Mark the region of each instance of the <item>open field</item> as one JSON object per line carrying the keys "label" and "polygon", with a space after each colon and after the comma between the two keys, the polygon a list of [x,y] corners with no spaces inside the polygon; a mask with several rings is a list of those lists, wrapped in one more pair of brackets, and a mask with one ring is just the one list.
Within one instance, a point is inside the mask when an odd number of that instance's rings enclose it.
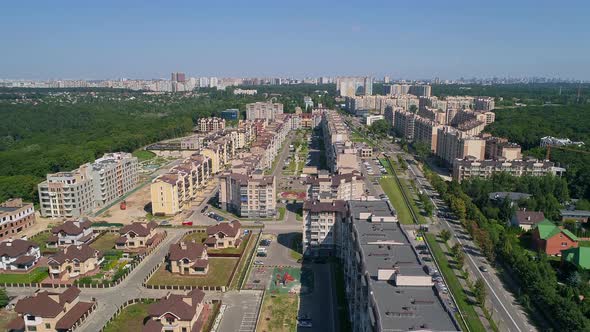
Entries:
{"label": "open field", "polygon": [[233,269],[239,260],[236,258],[209,258],[209,270],[207,275],[201,276],[192,275],[190,276],[186,276],[170,273],[164,264],[159,268],[147,282],[148,285],[164,285],[187,286],[228,286]]}
{"label": "open field", "polygon": [[115,241],[119,238],[119,234],[117,233],[112,233],[108,232],[98,236],[90,245],[93,249],[98,250],[104,252],[109,250],[113,250],[115,246]]}
{"label": "open field", "polygon": [[402,194],[398,185],[396,181],[391,176],[387,177],[383,176],[379,181],[382,188],[387,195],[389,199],[394,206],[398,214],[399,222],[403,224],[412,224],[414,223],[409,209],[403,198]]}
{"label": "open field", "polygon": [[0,284],[5,283],[35,283],[40,282],[49,276],[47,267],[38,267],[27,273],[0,273]]}
{"label": "open field", "polygon": [[140,162],[152,159],[157,156],[156,155],[156,154],[150,151],[144,150],[137,150],[132,153],[133,156],[137,157]]}
{"label": "open field", "polygon": [[30,238],[29,240],[35,243],[39,246],[41,253],[46,252],[53,253],[58,251],[58,249],[56,248],[47,248],[47,239],[53,234],[50,232],[41,232]]}
{"label": "open field", "polygon": [[111,322],[105,327],[104,332],[136,331],[141,331],[143,327],[143,321],[148,315],[147,309],[151,302],[152,301],[147,301],[134,304],[127,307]]}
{"label": "open field", "polygon": [[297,294],[271,294],[267,293],[264,298],[260,314],[260,319],[256,331],[269,332],[291,332],[297,330],[297,317],[299,302],[299,298]]}

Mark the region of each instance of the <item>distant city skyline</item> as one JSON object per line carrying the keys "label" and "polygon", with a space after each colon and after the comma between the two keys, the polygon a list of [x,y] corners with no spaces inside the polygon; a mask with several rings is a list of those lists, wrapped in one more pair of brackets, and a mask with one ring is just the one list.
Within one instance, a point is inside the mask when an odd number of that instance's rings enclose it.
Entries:
{"label": "distant city skyline", "polygon": [[404,3],[377,1],[348,3],[333,1],[284,3],[264,0],[245,2],[222,1],[205,3],[185,1],[159,3],[102,1],[91,5],[73,1],[43,2],[23,1],[0,4],[0,28],[7,32],[0,37],[0,42],[4,45],[3,60],[0,64],[0,77],[7,79],[79,79],[94,80],[126,78],[137,79],[170,78],[170,72],[184,72],[188,76],[249,77],[267,77],[370,76],[381,78],[386,75],[394,79],[442,79],[506,77],[539,77],[590,80],[590,45],[585,42],[590,35],[590,25],[586,19],[590,13],[590,5],[582,1],[557,2],[524,0],[487,3],[464,1]]}

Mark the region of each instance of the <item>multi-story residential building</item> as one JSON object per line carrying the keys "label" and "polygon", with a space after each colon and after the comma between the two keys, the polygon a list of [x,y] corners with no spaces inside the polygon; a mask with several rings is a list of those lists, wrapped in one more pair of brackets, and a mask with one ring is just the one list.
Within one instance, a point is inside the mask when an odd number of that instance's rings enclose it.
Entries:
{"label": "multi-story residential building", "polygon": [[82,165],[77,169],[70,172],[62,172],[47,175],[47,179],[38,185],[41,215],[45,217],[57,217],[76,218],[88,213],[93,209],[101,207],[109,203],[133,189],[138,182],[138,159],[127,153],[109,153],[91,163]]}
{"label": "multi-story residential building", "polygon": [[428,119],[417,117],[414,123],[414,141],[424,143],[433,153],[437,151],[438,137],[438,130],[443,127],[437,123]]}
{"label": "multi-story residential building", "polygon": [[182,151],[183,150],[199,150],[205,146],[205,139],[203,136],[199,135],[193,135],[186,137],[182,138],[180,142]]}
{"label": "multi-story residential building", "polygon": [[209,118],[200,118],[198,121],[197,127],[200,132],[216,132],[225,129],[225,119],[216,117],[211,117]]}
{"label": "multi-story residential building", "polygon": [[60,293],[52,291],[38,290],[34,295],[20,299],[16,304],[14,309],[18,316],[11,321],[7,326],[7,330],[12,332],[29,331],[45,332],[66,331],[71,331],[75,326],[92,312],[96,305],[96,302],[83,302],[78,299],[81,292],[79,288],[73,286]]}
{"label": "multi-story residential building", "polygon": [[355,144],[355,148],[362,159],[372,158],[373,156],[373,147],[363,142],[358,142]]}
{"label": "multi-story residential building", "polygon": [[39,247],[36,243],[23,239],[10,239],[0,242],[0,270],[17,271],[27,271],[36,264],[40,257],[41,256]]}
{"label": "multi-story residential building", "polygon": [[168,293],[165,297],[150,305],[147,310],[149,317],[145,322],[142,331],[145,332],[193,332],[200,331],[206,322],[205,313],[207,306],[203,301],[205,294],[202,290],[197,289],[193,289],[185,295],[181,295]]}
{"label": "multi-story residential building", "polygon": [[382,115],[368,115],[366,118],[366,124],[367,126],[371,126],[375,121],[384,120],[384,116]]}
{"label": "multi-story residential building", "polygon": [[485,154],[485,140],[480,138],[471,136],[451,127],[445,126],[438,129],[436,155],[449,165],[453,165],[456,160],[471,156],[478,160],[483,159]]}
{"label": "multi-story residential building", "polygon": [[121,228],[119,231],[120,237],[115,242],[115,248],[119,250],[130,251],[134,251],[151,246],[157,233],[156,228],[158,224],[152,221],[148,223],[134,222]]}
{"label": "multi-story residential building", "polygon": [[304,96],[304,106],[306,110],[309,108],[313,108],[314,104],[312,98],[308,96]]}
{"label": "multi-story residential building", "polygon": [[409,89],[408,93],[419,97],[430,97],[431,95],[431,86],[429,85],[411,85]]}
{"label": "multi-story residential building", "polygon": [[83,276],[92,274],[98,271],[101,263],[104,261],[103,253],[98,250],[94,249],[88,245],[85,244],[81,245],[72,245],[64,248],[48,259],[49,270],[49,274],[52,279],[67,280]]}
{"label": "multi-story residential building", "polygon": [[330,176],[328,172],[324,170],[320,170],[317,177],[310,176],[306,179],[307,199],[313,200],[324,199],[332,199],[348,201],[349,200],[358,200],[362,198],[365,193],[365,178],[356,170],[350,173],[344,174],[337,174]]}
{"label": "multi-story residential building", "polygon": [[138,158],[129,153],[120,152],[116,153],[108,153],[97,159],[90,165],[90,176],[93,182],[94,196],[94,208],[102,207],[110,203],[132,190],[137,185],[139,178],[139,167]]}
{"label": "multi-story residential building", "polygon": [[199,192],[207,183],[212,175],[212,162],[210,158],[195,154],[184,160],[181,164],[174,167],[167,173],[161,175],[152,181],[150,189],[151,193],[152,213],[155,215],[174,215],[180,212],[196,197]]}
{"label": "multi-story residential building", "polygon": [[19,197],[14,199],[10,199],[4,202],[0,203],[0,241],[9,238],[14,237],[19,235],[19,233],[33,225],[36,221],[35,216],[34,207],[32,203],[25,203]]}
{"label": "multi-story residential building", "polygon": [[265,176],[262,171],[258,170],[249,175],[245,175],[236,173],[227,173],[220,176],[219,181],[219,202],[222,209],[236,214],[241,217],[252,218],[264,218],[276,216],[276,178],[273,176]]}
{"label": "multi-story residential building", "polygon": [[495,102],[494,98],[490,97],[477,97],[474,101],[474,106],[475,110],[479,111],[483,111],[487,112],[488,111],[492,111],[495,107]]}
{"label": "multi-story residential building", "polygon": [[466,157],[462,159],[456,159],[453,165],[452,172],[453,178],[459,182],[473,177],[484,178],[489,178],[494,174],[503,172],[516,177],[525,176],[543,176],[549,174],[557,176],[561,176],[566,170],[559,167],[555,167],[553,162],[547,161],[542,161],[532,158],[524,160],[506,160],[502,158],[495,160],[483,160],[471,157]]}
{"label": "multi-story residential building", "polygon": [[394,112],[393,129],[397,135],[406,139],[407,140],[412,141],[414,138],[415,123],[417,116],[415,113],[408,112],[401,109],[398,109]]}
{"label": "multi-story residential building", "polygon": [[343,200],[325,200],[309,199],[304,201],[303,210],[303,253],[306,255],[326,255],[333,254],[337,240],[335,238],[338,233],[337,227],[340,227],[346,214],[346,202]]}
{"label": "multi-story residential building", "polygon": [[79,219],[77,220],[69,220],[60,225],[53,227],[51,230],[52,235],[46,240],[48,247],[64,247],[72,245],[80,245],[89,243],[95,237],[92,228],[92,221]]}
{"label": "multi-story residential building", "polygon": [[257,94],[257,90],[255,89],[241,89],[237,88],[239,89],[234,89],[233,92],[234,95],[250,95],[252,96]]}
{"label": "multi-story residential building", "polygon": [[246,105],[246,120],[252,120],[259,119],[274,120],[278,114],[283,114],[283,104],[279,103],[265,102],[257,102],[255,103],[251,103]]}
{"label": "multi-story residential building", "polygon": [[440,289],[435,289],[431,276],[427,274],[425,266],[421,264],[405,230],[400,227],[389,204],[385,201],[349,201],[346,217],[339,228],[340,233],[337,237],[336,252],[343,265],[346,294],[346,302],[353,331],[405,331],[420,330],[443,331],[460,331],[459,326],[454,317],[454,310],[447,306],[446,301],[439,297]]}
{"label": "multi-story residential building", "polygon": [[505,138],[494,137],[489,135],[481,135],[485,140],[485,159],[498,159],[503,158],[507,160],[518,160],[522,159],[521,146],[515,143],[511,143]]}
{"label": "multi-story residential building", "polygon": [[387,95],[393,95],[395,96],[404,95],[408,94],[411,86],[408,84],[385,84],[384,87],[384,94]]}
{"label": "multi-story residential building", "polygon": [[207,247],[215,249],[220,249],[233,247],[238,248],[242,241],[240,237],[241,235],[241,224],[238,220],[234,220],[231,222],[222,222],[215,225],[209,226],[206,228],[207,238],[204,243]]}
{"label": "multi-story residential building", "polygon": [[94,204],[94,185],[90,175],[90,165],[84,165],[77,169],[71,172],[61,172],[47,175],[47,179],[39,184],[38,188],[40,203],[40,212],[43,217],[56,217],[77,218],[88,212],[92,211]]}
{"label": "multi-story residential building", "polygon": [[205,245],[191,241],[180,241],[179,243],[173,244],[170,246],[167,258],[168,269],[170,272],[182,275],[204,275],[208,273],[208,267],[209,269],[208,261],[207,248]]}

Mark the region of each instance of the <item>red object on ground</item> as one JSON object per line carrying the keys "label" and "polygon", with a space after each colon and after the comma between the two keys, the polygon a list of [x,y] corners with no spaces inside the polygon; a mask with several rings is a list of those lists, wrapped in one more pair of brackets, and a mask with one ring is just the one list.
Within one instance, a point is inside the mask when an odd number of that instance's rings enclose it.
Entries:
{"label": "red object on ground", "polygon": [[191,221],[186,221],[182,222],[182,225],[185,226],[192,226],[193,224],[193,222]]}
{"label": "red object on ground", "polygon": [[120,204],[120,210],[126,210],[126,201],[122,201]]}

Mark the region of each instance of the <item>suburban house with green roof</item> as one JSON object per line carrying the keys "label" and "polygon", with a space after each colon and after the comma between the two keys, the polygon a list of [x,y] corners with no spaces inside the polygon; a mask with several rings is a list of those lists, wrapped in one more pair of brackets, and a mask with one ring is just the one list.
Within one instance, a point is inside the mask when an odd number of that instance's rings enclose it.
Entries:
{"label": "suburban house with green roof", "polygon": [[534,249],[543,251],[549,255],[561,255],[561,251],[564,250],[578,247],[578,237],[568,230],[558,226],[546,219],[535,226],[532,234]]}
{"label": "suburban house with green roof", "polygon": [[584,269],[590,269],[590,247],[578,247],[576,248],[572,248],[562,251],[562,263],[568,262],[577,266]]}

